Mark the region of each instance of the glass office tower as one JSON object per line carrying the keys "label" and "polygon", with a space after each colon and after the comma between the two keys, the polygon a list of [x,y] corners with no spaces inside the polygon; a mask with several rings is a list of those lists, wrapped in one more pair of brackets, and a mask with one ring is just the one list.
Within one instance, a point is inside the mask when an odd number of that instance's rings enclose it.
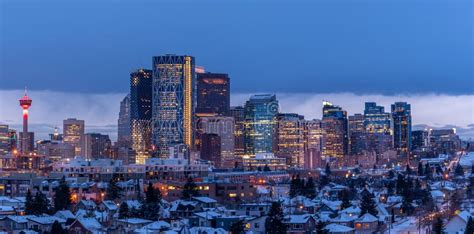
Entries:
{"label": "glass office tower", "polygon": [[209,114],[226,115],[229,113],[230,105],[230,84],[228,74],[215,73],[206,73],[197,73],[197,102],[196,113],[201,114]]}
{"label": "glass office tower", "polygon": [[397,102],[391,105],[391,111],[393,122],[393,141],[395,149],[402,153],[407,153],[411,150],[412,140],[411,132],[412,132],[411,106],[411,105],[406,102]]}
{"label": "glass office tower", "polygon": [[245,117],[244,130],[244,158],[253,157],[258,153],[273,153],[273,140],[275,128],[276,115],[278,115],[279,105],[275,95],[265,94],[254,95],[245,103],[244,112]]}
{"label": "glass office tower", "polygon": [[348,125],[347,112],[340,107],[336,106],[329,102],[323,102],[323,116],[321,126],[324,131],[323,144],[323,156],[326,158],[341,158],[348,154],[349,143],[348,134]]}
{"label": "glass office tower", "polygon": [[136,154],[135,163],[140,164],[144,164],[146,159],[150,157],[152,148],[151,135],[152,127],[151,123],[152,119],[152,70],[140,69],[130,74],[130,121],[131,145]]}
{"label": "glass office tower", "polygon": [[195,61],[194,57],[186,55],[165,55],[153,57],[153,116],[152,120],[153,124],[153,143],[156,148],[156,153],[158,157],[165,158],[169,156],[169,147],[179,144],[184,144],[192,149],[194,142],[193,128],[194,130],[194,114],[196,103],[196,90]]}

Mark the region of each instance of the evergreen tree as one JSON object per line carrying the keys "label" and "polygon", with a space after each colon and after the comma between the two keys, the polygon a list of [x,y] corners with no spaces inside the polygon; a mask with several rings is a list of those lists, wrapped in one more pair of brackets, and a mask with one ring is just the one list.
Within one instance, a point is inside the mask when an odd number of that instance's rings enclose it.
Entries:
{"label": "evergreen tree", "polygon": [[244,224],[243,220],[239,220],[235,222],[231,225],[229,232],[230,230],[230,234],[245,234],[245,222]]}
{"label": "evergreen tree", "polygon": [[442,218],[439,215],[433,224],[432,228],[432,232],[435,234],[442,234],[444,230],[444,226]]}
{"label": "evergreen tree", "polygon": [[437,165],[436,168],[436,173],[439,174],[443,174],[443,170],[440,165]]}
{"label": "evergreen tree", "polygon": [[377,218],[378,212],[376,208],[376,203],[373,198],[374,197],[369,191],[366,192],[362,194],[362,198],[360,203],[360,207],[361,211],[360,216],[365,215],[363,214],[369,213]]}
{"label": "evergreen tree", "polygon": [[387,194],[389,195],[393,195],[394,193],[394,186],[392,182],[388,182],[386,186],[387,190]]}
{"label": "evergreen tree", "polygon": [[41,215],[49,212],[49,202],[46,196],[40,191],[38,191],[35,196],[33,200],[33,204],[34,209],[33,214],[37,215]]}
{"label": "evergreen tree", "polygon": [[474,234],[474,221],[472,216],[470,217],[469,217],[465,230],[465,234]]}
{"label": "evergreen tree", "polygon": [[139,182],[137,178],[135,187],[136,195],[136,199],[141,202],[143,198],[142,197],[142,192],[140,187],[140,183]]}
{"label": "evergreen tree", "polygon": [[129,217],[129,208],[127,203],[126,202],[122,202],[120,205],[119,210],[119,219],[124,219]]}
{"label": "evergreen tree", "polygon": [[458,163],[455,169],[455,173],[454,171],[455,176],[459,176],[463,177],[464,175],[464,171],[461,165]]}
{"label": "evergreen tree", "polygon": [[329,176],[332,174],[331,169],[329,163],[326,163],[325,173],[328,177]]}
{"label": "evergreen tree", "polygon": [[35,212],[34,202],[33,197],[30,190],[28,188],[25,200],[25,214],[28,215],[33,215]]}
{"label": "evergreen tree", "polygon": [[413,198],[413,185],[412,181],[410,177],[408,177],[405,179],[404,186],[402,189],[402,194],[403,199],[402,203],[401,208],[404,214],[411,215],[414,209],[413,204],[412,206]]}
{"label": "evergreen tree", "polygon": [[423,176],[424,174],[424,170],[423,166],[421,162],[419,162],[418,167],[418,173],[417,171],[418,175],[419,176]]}
{"label": "evergreen tree", "polygon": [[69,189],[69,187],[66,182],[64,175],[63,177],[60,181],[59,185],[56,189],[56,191],[54,197],[54,207],[55,211],[64,210],[66,210],[70,208],[71,202],[71,197]]}
{"label": "evergreen tree", "polygon": [[146,190],[145,195],[145,201],[143,205],[141,206],[141,210],[140,214],[146,219],[154,220],[158,220],[160,218],[161,202],[162,196],[160,190],[154,188],[151,182],[150,182]]}
{"label": "evergreen tree", "polygon": [[352,206],[352,205],[349,199],[349,194],[348,190],[347,190],[343,189],[345,190],[341,190],[339,194],[339,197],[342,202],[341,205],[341,210],[343,210]]}
{"label": "evergreen tree", "polygon": [[400,195],[402,194],[405,187],[405,178],[400,174],[399,173],[397,177],[396,186],[397,194]]}
{"label": "evergreen tree", "polygon": [[390,170],[388,174],[388,178],[391,179],[395,177],[395,174],[393,170]]}
{"label": "evergreen tree", "polygon": [[194,196],[199,196],[199,192],[197,187],[192,177],[188,177],[187,181],[184,186],[183,188],[182,195],[181,199],[189,199]]}
{"label": "evergreen tree", "polygon": [[266,164],[264,167],[263,171],[267,171],[265,172],[271,171],[270,167]]}
{"label": "evergreen tree", "polygon": [[106,192],[106,200],[115,200],[113,201],[120,199],[121,195],[121,190],[118,186],[116,182],[117,179],[116,176],[109,181],[108,186]]}
{"label": "evergreen tree", "polygon": [[67,232],[62,228],[62,227],[60,223],[56,220],[56,222],[55,220],[52,226],[51,231],[50,233],[53,234],[63,234]]}
{"label": "evergreen tree", "polygon": [[411,175],[412,173],[411,167],[410,167],[408,163],[406,166],[406,173],[407,175]]}
{"label": "evergreen tree", "polygon": [[296,196],[301,195],[301,185],[302,183],[300,178],[298,174],[297,176],[293,176],[290,183],[290,193],[289,191],[290,198],[292,198]]}
{"label": "evergreen tree", "polygon": [[307,198],[313,199],[317,196],[316,195],[315,185],[312,177],[309,177],[305,184],[304,185],[304,191],[303,189],[304,196],[309,197]]}
{"label": "evergreen tree", "polygon": [[424,174],[427,179],[430,179],[432,176],[432,170],[428,163],[426,164],[425,165]]}
{"label": "evergreen tree", "polygon": [[270,234],[286,234],[287,226],[287,225],[283,223],[284,216],[282,211],[281,204],[278,202],[272,202],[272,204],[268,214],[268,216],[265,222],[265,233]]}
{"label": "evergreen tree", "polygon": [[322,188],[330,183],[329,177],[325,175],[322,175],[320,181],[319,185],[319,189],[323,189]]}
{"label": "evergreen tree", "polygon": [[328,232],[329,231],[325,229],[325,225],[326,225],[324,222],[320,221],[319,220],[316,224],[315,230],[316,228],[316,234],[327,234]]}

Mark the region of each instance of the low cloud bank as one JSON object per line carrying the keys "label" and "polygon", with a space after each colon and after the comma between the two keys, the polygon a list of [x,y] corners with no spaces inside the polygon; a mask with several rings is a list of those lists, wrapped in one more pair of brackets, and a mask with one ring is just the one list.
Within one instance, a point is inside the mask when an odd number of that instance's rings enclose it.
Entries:
{"label": "low cloud bank", "polygon": [[[390,104],[399,101],[406,101],[411,104],[414,129],[421,129],[429,126],[433,128],[456,127],[460,136],[466,139],[474,137],[474,95],[460,95],[426,94],[391,96],[373,94],[367,95],[359,95],[351,93],[332,93],[322,94],[300,93],[293,94],[285,93],[277,93],[277,98],[280,103],[280,112],[297,113],[304,115],[306,119],[321,118],[322,101],[327,100],[346,109],[349,114],[362,113],[364,108],[364,102],[373,101],[385,107],[386,111],[390,111]],[[116,125],[119,109],[119,104],[125,95],[124,93],[97,94],[73,93],[68,93],[52,91],[31,91],[27,94],[34,100],[30,111],[30,120],[31,130],[36,131],[37,139],[46,138],[48,133],[52,132],[55,126],[61,128],[63,119],[72,117],[86,120],[86,132],[102,132],[110,135],[112,139],[116,139]],[[0,90],[0,122],[8,124],[15,128],[21,128],[21,110],[17,101],[23,94],[23,90]],[[245,94],[241,93],[232,95],[231,99],[232,105],[242,105],[253,94]]]}

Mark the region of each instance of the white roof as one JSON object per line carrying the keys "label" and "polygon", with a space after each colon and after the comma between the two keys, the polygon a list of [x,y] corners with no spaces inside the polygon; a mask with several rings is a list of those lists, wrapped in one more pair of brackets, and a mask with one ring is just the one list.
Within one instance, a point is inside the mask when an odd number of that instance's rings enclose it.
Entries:
{"label": "white roof", "polygon": [[374,216],[369,213],[367,213],[363,215],[356,220],[356,222],[360,222],[364,223],[371,222],[375,222],[379,220]]}
{"label": "white roof", "polygon": [[150,223],[153,221],[144,219],[136,218],[128,218],[126,219],[118,219],[118,221],[126,223],[135,224],[145,224]]}
{"label": "white roof", "polygon": [[469,153],[465,155],[460,158],[459,164],[464,167],[469,167],[473,165],[474,163],[474,152],[469,152]]}
{"label": "white roof", "polygon": [[58,211],[53,215],[60,218],[72,219],[75,219],[76,218],[73,213],[69,210],[61,210],[59,211]]}
{"label": "white roof", "polygon": [[308,222],[309,219],[312,218],[312,215],[306,214],[302,214],[304,215],[291,215],[285,216],[285,223],[298,223],[303,224],[307,222]]}
{"label": "white roof", "polygon": [[203,196],[198,196],[200,197],[191,197],[195,200],[205,203],[217,203],[217,201],[211,198]]}
{"label": "white roof", "polygon": [[53,216],[41,216],[37,217],[36,216],[27,218],[28,220],[41,224],[52,224],[56,221],[58,221],[59,223],[63,223],[67,222],[63,219]]}
{"label": "white roof", "polygon": [[324,229],[331,233],[340,233],[353,231],[355,229],[342,225],[333,223],[333,224],[326,225]]}
{"label": "white roof", "polygon": [[13,212],[15,211],[14,207],[10,206],[0,206],[0,212]]}
{"label": "white roof", "polygon": [[77,220],[79,222],[87,229],[91,231],[98,230],[102,229],[102,225],[96,220],[98,219],[92,218],[81,218]]}
{"label": "white roof", "polygon": [[28,221],[27,217],[28,218],[35,217],[34,215],[27,215],[23,216],[17,215],[11,215],[6,217],[12,220],[17,223],[27,223]]}
{"label": "white roof", "polygon": [[170,228],[171,226],[170,224],[164,221],[155,221],[155,222],[148,224],[147,225],[143,227],[143,229],[150,230],[162,230],[160,229]]}

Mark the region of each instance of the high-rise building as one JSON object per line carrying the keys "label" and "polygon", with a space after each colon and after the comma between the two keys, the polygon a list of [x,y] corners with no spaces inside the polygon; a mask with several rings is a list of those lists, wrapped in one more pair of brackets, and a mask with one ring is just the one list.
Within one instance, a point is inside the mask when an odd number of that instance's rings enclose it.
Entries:
{"label": "high-rise building", "polygon": [[386,113],[383,106],[379,106],[374,102],[366,102],[364,112],[364,126],[365,130],[369,133],[376,133],[391,134],[391,118],[390,113]]}
{"label": "high-rise building", "polygon": [[211,161],[215,165],[216,165],[218,168],[221,163],[221,138],[218,134],[210,133],[205,133],[201,134],[201,142],[202,140],[201,149],[201,159]]}
{"label": "high-rise building", "polygon": [[203,117],[199,117],[196,126],[197,129],[196,134],[196,138],[199,138],[201,143],[199,148],[202,153],[202,134],[217,134],[220,138],[220,157],[218,161],[215,161],[215,165],[218,167],[232,168],[235,164],[234,151],[234,121],[233,117],[225,116],[207,116]]}
{"label": "high-rise building", "polygon": [[279,105],[275,95],[265,94],[254,95],[245,103],[244,112],[245,117],[244,130],[244,157],[253,157],[258,153],[273,153],[273,143],[276,121],[276,116],[279,110]]}
{"label": "high-rise building", "polygon": [[[144,164],[147,158],[151,157],[152,145],[152,116],[153,98],[152,87],[153,79],[151,70],[139,69],[138,70],[130,74],[130,123],[131,147],[136,153],[136,158],[135,163],[140,164]],[[126,108],[124,108],[124,115],[126,115]],[[124,119],[124,128],[126,123]]]}
{"label": "high-rise building", "polygon": [[9,127],[8,125],[0,124],[0,155],[4,155],[10,152],[10,144],[9,137],[10,139],[9,132]]}
{"label": "high-rise building", "polygon": [[415,130],[417,131],[412,131],[412,149],[420,149],[424,147],[429,147],[430,144],[429,133],[431,131],[427,130]]}
{"label": "high-rise building", "polygon": [[349,136],[350,152],[353,155],[360,155],[364,152],[363,151],[367,149],[367,136],[364,124],[364,115],[360,114],[355,114],[348,117]]}
{"label": "high-rise building", "polygon": [[51,142],[52,141],[62,141],[63,139],[63,135],[59,133],[59,131],[58,127],[55,127],[54,130],[55,131],[51,134],[49,134]]}
{"label": "high-rise building", "polygon": [[32,100],[29,98],[25,88],[25,93],[23,97],[19,100],[20,106],[22,107],[23,111],[23,130],[20,134],[20,152],[24,155],[28,154],[29,152],[33,151],[34,143],[34,133],[30,132],[28,132],[28,125],[29,109],[32,104]]}
{"label": "high-rise building", "polygon": [[196,114],[209,114],[226,115],[229,113],[230,105],[230,82],[228,74],[218,73],[206,73],[197,73],[197,99]]}
{"label": "high-rise building", "polygon": [[393,144],[395,149],[401,153],[406,154],[411,150],[412,140],[411,134],[412,130],[411,107],[411,105],[405,102],[397,102],[391,105],[391,111],[393,122]]}
{"label": "high-rise building", "polygon": [[348,152],[348,127],[347,112],[340,107],[336,106],[329,102],[323,102],[323,116],[321,126],[324,131],[323,144],[323,156],[326,158],[331,158],[342,159]]}
{"label": "high-rise building", "polygon": [[304,136],[305,124],[304,117],[300,115],[291,113],[281,113],[276,115],[276,126],[274,144],[274,152],[275,156],[285,158],[287,159],[287,164],[290,166],[303,168],[305,163],[304,151],[305,147],[304,140]]}
{"label": "high-rise building", "polygon": [[194,115],[196,103],[196,90],[195,61],[194,57],[186,55],[182,56],[176,55],[153,56],[153,116],[152,120],[153,126],[153,143],[156,147],[156,153],[158,157],[165,158],[169,156],[169,147],[178,144],[185,144],[191,149],[194,143]]}
{"label": "high-rise building", "polygon": [[367,134],[367,150],[374,151],[378,156],[389,150],[393,148],[392,124],[392,119],[390,113],[386,113],[383,106],[379,106],[374,102],[366,102],[364,112],[364,127]]}
{"label": "high-rise building", "polygon": [[45,159],[49,160],[53,162],[59,161],[63,159],[73,159],[75,155],[75,147],[70,144],[64,143],[59,141],[47,140],[42,140],[44,141],[39,141],[37,144],[37,148],[38,154],[39,154],[45,157]]}
{"label": "high-rise building", "polygon": [[304,165],[305,163],[304,169],[314,169],[322,166],[321,157],[322,147],[323,131],[321,127],[321,120],[315,119],[311,120],[305,120],[304,125],[304,152],[305,156]]}
{"label": "high-rise building", "polygon": [[[124,98],[120,103],[119,117],[118,118],[117,124],[118,128],[117,135],[117,143],[121,146],[127,147],[131,146],[131,132],[130,101],[130,94],[127,94]],[[151,97],[151,87],[149,92]]]}
{"label": "high-rise building", "polygon": [[84,140],[85,123],[84,120],[80,120],[73,118],[68,118],[70,119],[63,120],[63,142],[70,144],[75,148],[75,156],[79,155],[83,156]]}
{"label": "high-rise building", "polygon": [[84,155],[86,159],[101,159],[108,158],[107,152],[111,149],[112,146],[111,141],[108,135],[104,135],[99,133],[87,133],[86,135],[85,133],[84,143],[85,141],[84,148]]}
{"label": "high-rise building", "polygon": [[234,118],[234,155],[237,157],[242,157],[244,154],[244,135],[245,119],[244,108],[241,106],[235,106],[230,108],[229,115]]}

